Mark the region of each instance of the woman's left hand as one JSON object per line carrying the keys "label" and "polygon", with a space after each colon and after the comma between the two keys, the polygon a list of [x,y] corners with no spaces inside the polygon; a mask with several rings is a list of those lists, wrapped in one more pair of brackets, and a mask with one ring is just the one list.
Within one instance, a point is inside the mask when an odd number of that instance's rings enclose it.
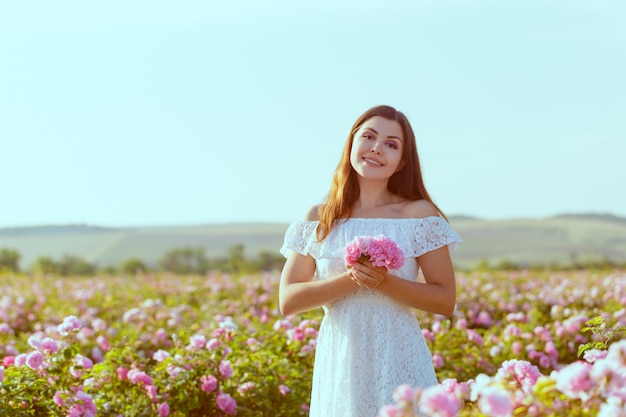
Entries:
{"label": "woman's left hand", "polygon": [[365,263],[357,262],[353,265],[349,273],[352,280],[360,286],[374,289],[378,287],[382,281],[386,278],[387,268],[374,266],[370,261],[366,261]]}

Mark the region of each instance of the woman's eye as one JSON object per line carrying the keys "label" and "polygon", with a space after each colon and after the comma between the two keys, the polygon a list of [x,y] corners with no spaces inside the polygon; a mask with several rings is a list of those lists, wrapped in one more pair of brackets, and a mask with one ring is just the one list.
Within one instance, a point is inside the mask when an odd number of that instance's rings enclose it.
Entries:
{"label": "woman's eye", "polygon": [[388,142],[387,145],[389,147],[392,149],[398,149],[398,147],[396,143],[394,142]]}
{"label": "woman's eye", "polygon": [[371,140],[374,139],[373,135],[367,133],[363,135],[363,138],[367,140]]}

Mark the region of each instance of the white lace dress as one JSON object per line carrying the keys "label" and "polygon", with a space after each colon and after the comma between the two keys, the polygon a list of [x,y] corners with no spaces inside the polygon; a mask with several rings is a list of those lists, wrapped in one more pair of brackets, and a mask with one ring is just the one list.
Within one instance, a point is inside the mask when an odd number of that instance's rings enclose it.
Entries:
{"label": "white lace dress", "polygon": [[[325,314],[320,326],[314,366],[310,410],[310,417],[374,417],[382,406],[393,403],[392,392],[400,384],[425,387],[437,384],[431,354],[422,334],[418,321],[410,308],[372,289],[362,288],[323,307]],[[351,218],[338,224],[321,243],[316,240],[317,221],[295,221],[287,230],[281,252],[287,258],[293,250],[303,255],[310,254],[316,261],[317,279],[324,279],[346,272],[343,249],[356,236],[376,236],[382,234],[392,239],[403,249],[406,259],[404,266],[393,274],[408,280],[416,280],[419,270],[416,257],[445,245],[455,246],[462,241],[445,219],[437,217],[406,219],[372,218]]]}

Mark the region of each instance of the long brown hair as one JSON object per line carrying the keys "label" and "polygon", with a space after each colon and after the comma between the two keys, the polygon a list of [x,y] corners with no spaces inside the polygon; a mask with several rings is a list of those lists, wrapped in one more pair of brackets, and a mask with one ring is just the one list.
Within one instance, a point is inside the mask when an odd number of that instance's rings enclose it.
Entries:
{"label": "long brown hair", "polygon": [[389,179],[387,188],[391,193],[410,200],[424,199],[432,203],[440,214],[445,218],[445,216],[432,200],[424,185],[417,150],[414,132],[406,116],[401,112],[392,107],[383,105],[371,108],[362,114],[355,122],[346,141],[341,158],[333,177],[330,190],[326,198],[325,204],[321,205],[318,210],[319,222],[316,232],[317,239],[321,241],[328,235],[336,222],[342,218],[349,218],[352,207],[361,195],[357,175],[350,162],[350,156],[355,134],[367,120],[375,116],[379,116],[399,123],[404,137],[402,160],[404,164],[401,169],[393,174]]}

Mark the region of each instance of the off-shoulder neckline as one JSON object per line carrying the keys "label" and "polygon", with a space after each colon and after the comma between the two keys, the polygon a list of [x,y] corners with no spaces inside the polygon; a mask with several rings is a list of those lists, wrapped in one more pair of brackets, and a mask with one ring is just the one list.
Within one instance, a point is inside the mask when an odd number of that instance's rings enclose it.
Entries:
{"label": "off-shoulder neckline", "polygon": [[[429,219],[436,219],[446,221],[444,217],[438,216],[433,215],[431,216],[415,218],[403,218],[381,217],[360,217],[340,218],[338,225],[352,220],[357,221],[423,221]],[[298,220],[295,222],[314,223],[319,223],[319,220]]]}

